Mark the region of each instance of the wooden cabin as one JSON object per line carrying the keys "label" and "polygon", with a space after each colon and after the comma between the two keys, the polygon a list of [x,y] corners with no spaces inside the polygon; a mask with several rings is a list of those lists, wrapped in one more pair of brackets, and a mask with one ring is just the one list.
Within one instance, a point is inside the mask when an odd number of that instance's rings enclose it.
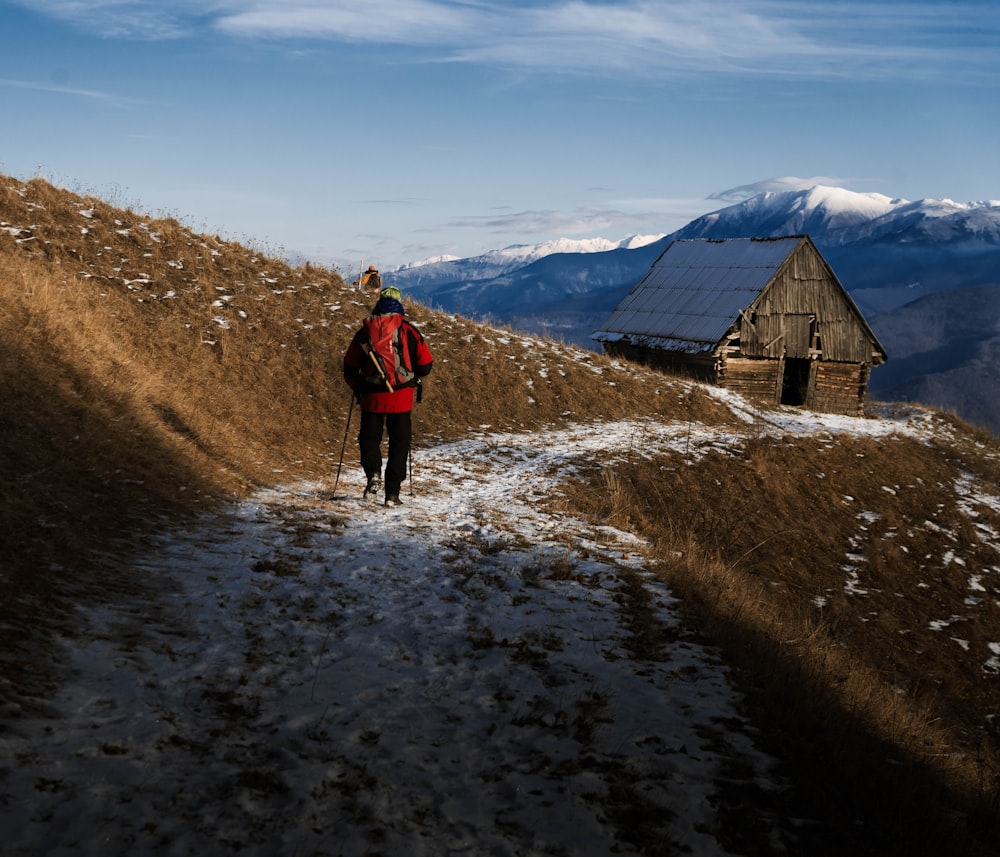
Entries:
{"label": "wooden cabin", "polygon": [[807,235],[774,238],[693,239],[673,241],[591,337],[601,342],[605,353],[685,374],[767,402],[804,406],[817,411],[861,415],[871,368],[885,362],[887,355],[858,308]]}

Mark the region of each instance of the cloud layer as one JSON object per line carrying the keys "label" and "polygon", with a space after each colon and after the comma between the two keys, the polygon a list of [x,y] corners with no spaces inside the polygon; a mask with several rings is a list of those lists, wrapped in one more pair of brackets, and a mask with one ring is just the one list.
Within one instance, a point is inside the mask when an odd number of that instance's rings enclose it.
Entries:
{"label": "cloud layer", "polygon": [[533,3],[457,2],[450,0],[284,0],[180,2],[156,4],[138,0],[23,0],[20,5],[110,38],[169,39],[217,34],[230,38],[323,41],[385,45],[388,49],[411,51],[410,60],[462,62],[577,73],[597,72],[647,76],[730,73],[824,78],[936,74],[954,65],[973,75],[995,68],[1000,19],[992,3],[862,2],[839,3],[744,0],[679,0],[670,4],[639,0],[559,0]]}
{"label": "cloud layer", "polygon": [[809,178],[803,178],[792,176],[783,176],[764,180],[719,191],[708,195],[707,199],[735,202],[747,199],[760,193],[769,192],[781,192],[803,190],[820,185],[830,187],[842,187],[859,180],[824,176],[816,176]]}

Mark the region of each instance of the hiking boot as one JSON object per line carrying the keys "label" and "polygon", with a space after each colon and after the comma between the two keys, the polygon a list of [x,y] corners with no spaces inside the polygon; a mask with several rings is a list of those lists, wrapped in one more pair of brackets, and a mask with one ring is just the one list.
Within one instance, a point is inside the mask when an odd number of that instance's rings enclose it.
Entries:
{"label": "hiking boot", "polygon": [[363,494],[363,499],[367,502],[375,502],[379,493],[381,490],[382,484],[380,476],[375,475],[368,478],[368,482]]}
{"label": "hiking boot", "polygon": [[396,506],[401,506],[402,504],[398,493],[387,493],[385,497],[385,506],[389,507]]}

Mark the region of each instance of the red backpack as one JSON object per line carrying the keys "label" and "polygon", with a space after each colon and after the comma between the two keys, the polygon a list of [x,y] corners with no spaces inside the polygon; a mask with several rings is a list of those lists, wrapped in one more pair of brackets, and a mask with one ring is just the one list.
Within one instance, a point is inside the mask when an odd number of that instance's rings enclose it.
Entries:
{"label": "red backpack", "polygon": [[403,322],[403,317],[397,313],[383,315],[373,315],[363,322],[368,340],[362,344],[362,348],[369,356],[372,372],[365,377],[365,381],[375,384],[385,383],[390,391],[408,384],[414,379],[409,352],[402,341],[401,327]]}

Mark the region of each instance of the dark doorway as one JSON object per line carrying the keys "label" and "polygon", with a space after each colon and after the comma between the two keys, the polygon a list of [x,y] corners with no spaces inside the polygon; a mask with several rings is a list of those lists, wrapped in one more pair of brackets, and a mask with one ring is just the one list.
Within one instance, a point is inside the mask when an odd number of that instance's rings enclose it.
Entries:
{"label": "dark doorway", "polygon": [[786,358],[784,364],[784,371],[782,385],[781,404],[800,406],[806,403],[808,391],[811,360],[802,358]]}

